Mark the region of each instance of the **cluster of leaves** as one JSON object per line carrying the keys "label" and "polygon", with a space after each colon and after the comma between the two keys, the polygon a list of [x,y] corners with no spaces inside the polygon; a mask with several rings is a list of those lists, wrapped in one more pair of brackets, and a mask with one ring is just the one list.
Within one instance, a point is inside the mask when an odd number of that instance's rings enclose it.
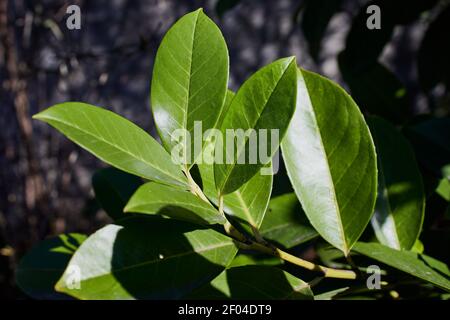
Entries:
{"label": "cluster of leaves", "polygon": [[[77,102],[58,104],[38,114],[34,118],[47,122],[73,141],[113,167],[101,170],[93,176],[93,185],[98,201],[114,221],[91,235],[69,234],[46,240],[33,249],[23,258],[17,271],[17,284],[29,295],[36,298],[123,299],[207,299],[211,298],[296,299],[325,299],[360,296],[381,298],[412,285],[427,296],[439,297],[450,290],[449,271],[445,264],[424,254],[418,240],[424,220],[425,192],[413,151],[398,129],[381,118],[368,117],[367,121],[352,98],[339,86],[327,79],[298,67],[294,57],[280,59],[262,68],[249,78],[235,94],[227,89],[229,66],[227,47],[219,28],[200,9],[183,17],[166,33],[156,57],[151,88],[152,111],[162,145],[133,123],[105,109]],[[215,143],[211,137],[198,152],[190,140],[174,141],[172,134],[176,129],[184,129],[194,135],[194,121],[201,121],[203,130],[217,128],[224,136],[227,129],[279,129],[285,170],[275,176],[258,174],[261,168],[270,169],[271,163],[242,164],[237,160],[250,149],[249,140],[241,140],[230,163],[195,162],[179,166],[172,161],[170,152],[179,145],[186,156],[193,149],[192,160],[198,160],[201,154],[214,157]],[[381,265],[383,276],[382,288],[370,291],[366,285],[366,267],[374,264]],[[317,258],[324,266],[296,257],[310,247],[316,246]],[[273,185],[292,185],[292,191],[271,198]],[[358,242],[365,230],[368,242]]]}

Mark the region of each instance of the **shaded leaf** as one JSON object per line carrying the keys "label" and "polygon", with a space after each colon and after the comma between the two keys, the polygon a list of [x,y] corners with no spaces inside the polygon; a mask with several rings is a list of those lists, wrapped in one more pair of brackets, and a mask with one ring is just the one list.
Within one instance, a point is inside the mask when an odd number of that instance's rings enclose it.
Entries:
{"label": "shaded leaf", "polygon": [[131,212],[149,214],[161,214],[173,218],[201,224],[213,224],[218,223],[222,224],[226,222],[225,218],[212,206],[195,195],[188,191],[159,184],[153,182],[149,182],[140,187],[131,198],[125,208],[125,212]]}
{"label": "shaded leaf", "polygon": [[381,116],[395,123],[402,123],[406,116],[410,115],[409,106],[409,101],[406,88],[393,73],[380,63],[375,63],[363,71],[359,72],[352,70],[353,60],[345,61],[343,56],[339,55],[339,63],[342,74],[345,81],[349,87],[353,98],[362,109],[372,114]]}
{"label": "shaded leaf", "polygon": [[104,109],[83,103],[75,102],[69,102],[53,106],[37,114],[33,118],[41,120],[53,126],[70,139],[105,162],[126,172],[148,179],[181,186],[187,186],[187,181],[182,173],[181,168],[173,163],[169,154],[149,135],[145,131],[119,115]]}
{"label": "shaded leaf", "polygon": [[[199,121],[203,131],[215,127],[226,95],[228,80],[229,59],[226,43],[218,27],[203,12],[201,8],[184,16],[173,25],[166,34],[161,43],[155,59],[151,88],[151,105],[156,127],[166,150],[170,152],[180,143],[183,161],[190,167],[201,152],[201,145],[194,149],[194,127],[195,121]],[[178,129],[187,130],[191,136],[178,140],[175,132]]]}
{"label": "shaded leaf", "polygon": [[261,235],[266,239],[279,244],[286,248],[290,248],[310,240],[318,236],[318,234],[309,222],[294,192],[286,195],[279,196],[271,199],[268,210],[266,214],[260,229]]}
{"label": "shaded leaf", "polygon": [[16,271],[16,282],[20,289],[32,298],[39,299],[68,299],[69,297],[59,293],[54,290],[54,286],[63,273],[70,259],[74,253],[87,237],[81,234],[72,233],[68,234],[63,234],[56,237],[45,240],[39,243],[30,250],[21,260]]}
{"label": "shaded leaf", "polygon": [[358,242],[353,249],[354,251],[369,257],[394,268],[431,283],[440,288],[450,291],[450,282],[448,279],[449,273],[448,268],[445,264],[427,256],[413,252],[407,251],[399,251],[385,246],[381,244],[373,243],[368,243]]}
{"label": "shaded leaf", "polygon": [[[255,175],[259,169],[270,161],[278,147],[279,141],[271,143],[272,133],[270,129],[278,130],[279,140],[283,137],[295,109],[296,93],[296,64],[294,56],[278,60],[262,68],[249,78],[241,87],[232,101],[221,127],[223,145],[217,144],[215,153],[222,151],[222,163],[214,163],[214,172],[216,189],[222,194],[227,194],[236,190]],[[242,138],[226,137],[229,129],[242,129]],[[261,129],[267,129],[267,139],[262,138]],[[267,146],[265,153],[261,159],[261,146]],[[233,141],[233,150],[227,147],[228,140]],[[251,159],[250,154],[256,155],[258,159]],[[243,135],[252,131],[254,135]],[[255,130],[247,132],[250,128]],[[259,146],[256,142],[260,142]]]}
{"label": "shaded leaf", "polygon": [[242,266],[228,269],[223,272],[208,285],[197,290],[186,298],[193,299],[232,299],[239,300],[243,299],[270,300],[313,300],[314,298],[311,289],[307,283],[278,268],[269,266]]}
{"label": "shaded leaf", "polygon": [[286,136],[282,143],[283,156],[290,180],[306,214],[312,225],[325,240],[346,254],[361,235],[369,221],[373,210],[376,198],[377,175],[375,150],[369,130],[357,105],[343,89],[329,80],[308,71],[298,71],[298,95],[296,111]]}
{"label": "shaded leaf", "polygon": [[403,132],[410,142],[415,152],[418,162],[435,176],[439,178],[443,177],[443,171],[446,166],[450,164],[450,118],[433,118],[404,128]]}
{"label": "shaded leaf", "polygon": [[[376,63],[385,46],[391,39],[395,26],[399,24],[406,24],[410,23],[419,17],[421,13],[433,7],[437,2],[437,0],[398,0],[394,1],[388,0],[374,0],[364,5],[354,19],[346,40],[346,48],[344,52],[348,62],[350,61],[354,70],[363,71],[368,67]],[[380,7],[381,15],[381,29],[369,29],[367,26],[367,20],[370,16],[367,12],[367,8],[372,5],[376,5]]]}
{"label": "shaded leaf", "polygon": [[302,30],[308,42],[311,55],[316,61],[319,56],[322,38],[325,32],[329,22],[334,14],[338,12],[341,7],[343,0],[307,0],[303,13],[303,17],[301,23]]}
{"label": "shaded leaf", "polygon": [[263,256],[252,254],[238,254],[230,265],[229,268],[234,267],[250,265],[262,265],[275,266],[280,265],[284,263],[283,260],[277,257],[262,255]]}
{"label": "shaded leaf", "polygon": [[450,202],[450,164],[443,167],[442,171],[443,177],[440,181],[436,191],[439,195],[447,201]]}
{"label": "shaded leaf", "polygon": [[448,58],[450,55],[450,41],[448,41],[448,36],[445,30],[450,30],[450,5],[440,13],[440,14],[430,25],[423,38],[418,54],[418,73],[420,84],[425,91],[429,91],[439,83],[442,82],[449,86],[450,84],[450,62]]}
{"label": "shaded leaf", "polygon": [[331,300],[335,297],[342,293],[343,293],[349,289],[349,287],[344,287],[342,288],[341,288],[333,290],[319,294],[316,294],[314,297],[315,300]]}
{"label": "shaded leaf", "polygon": [[92,184],[95,194],[96,199],[100,204],[101,206],[112,219],[116,220],[125,217],[123,210],[128,201],[133,194],[142,183],[138,177],[113,168],[107,168],[96,171],[92,178]]}
{"label": "shaded leaf", "polygon": [[316,252],[323,264],[326,266],[337,269],[344,269],[349,267],[348,261],[345,258],[343,252],[331,246],[326,243],[320,245],[316,248]]}
{"label": "shaded leaf", "polygon": [[425,197],[421,176],[415,158],[414,153],[407,140],[389,123],[379,118],[371,117],[368,122],[375,143],[378,159],[378,193],[374,216],[371,221],[378,240],[385,245],[398,250],[404,249],[408,250],[412,248],[420,233],[424,217]]}
{"label": "shaded leaf", "polygon": [[67,269],[55,287],[59,291],[80,299],[175,299],[183,296],[192,290],[209,281],[222,272],[235,256],[237,249],[231,239],[211,229],[195,229],[194,225],[170,219],[135,217],[121,221],[121,223],[108,225],[90,236],[77,251],[68,265],[79,267],[81,277],[80,288],[70,288],[67,284],[70,279],[70,274]]}

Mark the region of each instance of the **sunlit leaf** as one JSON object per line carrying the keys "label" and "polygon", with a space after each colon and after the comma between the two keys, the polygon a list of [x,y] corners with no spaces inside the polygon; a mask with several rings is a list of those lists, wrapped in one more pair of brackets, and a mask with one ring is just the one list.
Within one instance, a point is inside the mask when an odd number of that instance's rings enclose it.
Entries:
{"label": "sunlit leaf", "polygon": [[33,118],[44,121],[56,128],[67,137],[105,162],[126,172],[148,179],[181,186],[187,186],[187,181],[182,173],[181,168],[173,163],[169,153],[149,135],[145,131],[119,115],[104,109],[83,103],[75,102],[69,102],[53,106],[37,114]]}
{"label": "sunlit leaf", "polygon": [[286,136],[282,143],[283,156],[290,180],[306,214],[312,225],[325,240],[346,254],[361,235],[368,223],[372,214],[376,198],[377,175],[375,149],[369,130],[357,105],[343,89],[331,81],[311,72],[298,70],[298,95],[296,111]]}
{"label": "sunlit leaf", "polygon": [[212,206],[195,195],[188,191],[152,182],[149,182],[139,188],[131,198],[126,206],[125,211],[130,212],[149,214],[161,214],[173,218],[201,224],[213,224],[218,223],[222,224],[226,222],[225,218]]}
{"label": "sunlit leaf", "polygon": [[[201,152],[202,132],[215,127],[227,92],[229,62],[227,46],[219,29],[210,18],[209,18],[199,9],[182,17],[169,29],[161,43],[156,56],[154,65],[151,89],[151,102],[155,123],[164,146],[168,152],[175,152],[174,148],[181,146],[182,161],[190,168]],[[176,136],[176,130],[186,130],[190,137]],[[200,133],[194,132],[196,120],[201,127]],[[196,149],[194,144],[196,137],[200,141]]]}
{"label": "sunlit leaf", "polygon": [[[279,142],[272,138],[271,128],[278,131],[279,140],[283,137],[295,109],[296,93],[296,64],[294,56],[278,60],[262,68],[249,78],[241,87],[232,101],[221,127],[223,145],[216,144],[215,154],[222,152],[222,161],[214,163],[215,186],[221,194],[227,194],[236,190],[255,175],[261,167],[268,163],[278,148]],[[242,137],[238,138],[229,135],[230,129],[241,130]],[[262,129],[266,129],[266,140],[262,136]],[[266,152],[262,152],[261,146],[266,146]],[[233,148],[226,146],[233,141]],[[239,134],[235,130],[231,133]]]}

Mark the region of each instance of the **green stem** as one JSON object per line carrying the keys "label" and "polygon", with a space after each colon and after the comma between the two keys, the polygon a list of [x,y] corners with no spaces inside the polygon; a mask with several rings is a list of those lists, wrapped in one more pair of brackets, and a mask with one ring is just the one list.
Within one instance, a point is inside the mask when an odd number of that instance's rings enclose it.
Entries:
{"label": "green stem", "polygon": [[190,189],[191,192],[199,197],[204,201],[208,203],[210,203],[208,199],[205,195],[201,189],[197,184],[192,177],[188,168],[185,168],[184,171],[189,183]]}
{"label": "green stem", "polygon": [[[319,265],[313,263],[295,256],[275,247],[267,242],[262,238],[255,241],[247,237],[238,230],[232,226],[228,219],[224,226],[226,233],[238,241],[238,246],[247,249],[254,250],[281,258],[281,259],[309,270],[321,272],[324,276],[329,278],[352,279],[356,279],[357,275],[354,271],[334,269]],[[189,170],[186,170],[185,173],[188,179],[192,192],[208,203],[210,203],[206,196],[190,175]],[[225,217],[224,210],[223,196],[219,192],[218,197],[218,209],[221,215]]]}
{"label": "green stem", "polygon": [[281,259],[291,263],[309,270],[314,271],[320,272],[326,277],[332,278],[349,279],[356,279],[357,275],[354,271],[348,270],[344,270],[334,269],[312,263],[312,262],[302,259],[275,247],[271,247],[258,243],[254,242],[246,248],[252,249],[272,255],[281,258]]}
{"label": "green stem", "polygon": [[324,276],[329,278],[352,279],[357,279],[357,274],[351,270],[342,270],[330,268],[312,263],[312,262],[302,259],[284,251],[267,243],[260,243],[249,239],[236,229],[228,222],[225,225],[225,232],[239,241],[238,246],[244,249],[253,250],[257,251],[278,257],[283,260],[304,268],[313,271],[321,272]]}

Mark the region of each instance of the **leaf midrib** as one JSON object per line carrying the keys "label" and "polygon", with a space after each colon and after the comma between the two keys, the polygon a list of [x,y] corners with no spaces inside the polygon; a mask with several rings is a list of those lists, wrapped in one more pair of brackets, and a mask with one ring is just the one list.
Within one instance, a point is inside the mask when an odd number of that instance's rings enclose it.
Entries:
{"label": "leaf midrib", "polygon": [[[189,69],[187,89],[187,93],[183,117],[183,129],[187,130],[187,124],[188,120],[189,108],[191,97],[191,92],[192,72],[192,68],[194,52],[195,43],[197,27],[199,14],[200,11],[197,11],[195,17],[194,28],[193,26],[192,42],[189,63]],[[184,162],[186,167],[186,171],[189,171],[189,166],[187,160],[187,142],[185,138],[184,141]]]}
{"label": "leaf midrib", "polygon": [[322,152],[326,163],[326,171],[330,186],[332,187],[331,191],[333,203],[335,208],[335,211],[337,216],[339,231],[340,236],[343,242],[343,247],[345,255],[347,255],[349,250],[348,249],[348,245],[345,236],[343,224],[342,222],[340,209],[337,200],[336,192],[335,187],[331,173],[329,161],[328,156],[325,150],[325,147],[323,143],[322,135],[320,131],[320,128],[317,121],[317,116],[309,92],[309,90],[304,77],[302,76],[308,95],[309,100],[310,102],[311,112],[313,116],[313,120],[315,125],[314,127],[319,137],[320,147],[320,152]]}
{"label": "leaf midrib", "polygon": [[154,168],[167,176],[172,178],[176,181],[181,182],[185,185],[184,181],[179,180],[179,178],[174,176],[169,172],[162,169],[158,166],[149,162],[142,158],[132,153],[128,150],[124,149],[117,145],[112,144],[106,140],[101,136],[97,136],[89,132],[84,130],[80,127],[71,123],[62,120],[58,118],[52,117],[47,115],[36,117],[42,119],[52,120],[73,128],[89,136],[93,137],[110,146],[132,157],[149,166]]}
{"label": "leaf midrib", "polygon": [[255,222],[252,216],[251,215],[250,211],[245,202],[239,190],[236,191],[236,196],[238,200],[241,205],[242,210],[243,208],[244,213],[252,227],[257,227]]}
{"label": "leaf midrib", "polygon": [[[264,106],[256,119],[256,120],[252,126],[253,127],[247,128],[250,129],[254,129],[254,128],[258,123],[260,119],[260,115],[263,114],[263,113],[266,108],[268,103],[272,97],[278,86],[281,80],[293,62],[294,60],[293,58],[291,61],[283,71],[283,72],[278,79],[276,84],[271,92],[269,96],[264,103]],[[226,168],[230,168],[227,172],[220,189],[222,191],[226,185],[228,181],[229,177],[234,169],[234,168],[241,153],[243,148],[245,153],[245,147],[247,144],[249,138],[248,135],[243,136],[245,139],[236,157],[230,167],[227,166]],[[230,108],[231,110],[231,104],[230,106],[229,110]],[[235,100],[233,99],[232,103]]]}
{"label": "leaf midrib", "polygon": [[165,257],[162,259],[157,258],[152,260],[134,264],[129,266],[124,267],[114,270],[111,272],[105,273],[91,277],[83,279],[82,281],[88,281],[114,274],[132,269],[154,264],[158,262],[165,262],[168,260],[179,258],[193,254],[196,254],[220,248],[229,246],[233,246],[233,243],[222,243],[218,245],[214,245],[203,247],[202,249],[184,252],[167,257]]}
{"label": "leaf midrib", "polygon": [[[213,207],[209,208],[210,207],[204,207],[200,205],[190,203],[186,202],[177,202],[171,201],[173,202],[161,201],[153,201],[151,202],[139,202],[135,204],[132,206],[125,208],[128,210],[137,210],[141,207],[143,207],[154,204],[156,205],[163,204],[167,204],[168,206],[175,205],[184,205],[192,207],[213,213],[216,213],[215,209]],[[217,216],[219,214],[217,211]]]}

